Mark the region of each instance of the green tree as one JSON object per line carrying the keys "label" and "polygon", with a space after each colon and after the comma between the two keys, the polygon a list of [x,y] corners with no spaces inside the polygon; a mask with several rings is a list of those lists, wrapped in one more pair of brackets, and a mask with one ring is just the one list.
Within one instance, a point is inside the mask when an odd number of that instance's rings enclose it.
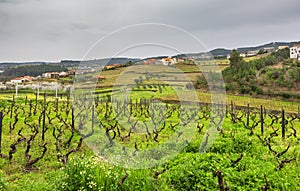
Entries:
{"label": "green tree", "polygon": [[241,67],[244,62],[242,57],[239,56],[241,55],[237,52],[238,51],[234,49],[230,55],[230,67],[233,68],[237,69]]}
{"label": "green tree", "polygon": [[278,62],[284,61],[288,59],[289,57],[290,59],[290,50],[289,48],[285,48],[285,49],[278,50],[277,52],[272,53],[272,56],[273,54],[276,58]]}
{"label": "green tree", "polygon": [[263,49],[260,49],[258,53],[258,55],[264,54],[265,53]]}

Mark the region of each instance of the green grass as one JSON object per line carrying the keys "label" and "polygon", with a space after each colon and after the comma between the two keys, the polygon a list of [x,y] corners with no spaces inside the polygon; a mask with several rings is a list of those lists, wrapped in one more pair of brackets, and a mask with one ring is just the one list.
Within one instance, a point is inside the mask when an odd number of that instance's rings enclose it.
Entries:
{"label": "green grass", "polygon": [[[84,142],[80,150],[70,155],[68,165],[65,165],[57,159],[60,154],[64,154],[70,150],[76,148],[80,136],[77,132],[70,146],[61,147],[61,153],[56,150],[56,141],[53,136],[53,131],[62,128],[61,144],[65,145],[71,134],[70,127],[72,117],[70,112],[72,101],[68,105],[66,97],[59,99],[59,109],[56,115],[55,98],[47,97],[50,102],[47,108],[46,126],[49,128],[45,135],[48,150],[44,158],[37,162],[29,171],[25,169],[26,161],[25,152],[27,144],[23,142],[17,146],[17,151],[10,162],[4,158],[0,158],[0,189],[2,185],[7,190],[166,190],[218,190],[216,171],[222,169],[224,178],[233,190],[258,190],[265,185],[264,173],[268,179],[272,190],[297,190],[299,186],[299,159],[300,155],[298,147],[299,141],[297,137],[292,136],[293,131],[291,125],[298,131],[300,126],[299,118],[287,124],[286,140],[281,138],[281,126],[280,119],[272,125],[270,116],[264,116],[265,126],[263,139],[266,138],[278,128],[278,136],[271,139],[272,148],[277,152],[282,152],[290,143],[290,149],[278,159],[260,140],[256,135],[261,135],[259,123],[253,130],[254,135],[250,136],[250,131],[242,125],[246,122],[246,117],[243,112],[236,111],[238,116],[244,115],[241,119],[233,123],[231,113],[227,114],[222,126],[223,131],[217,138],[210,148],[206,148],[206,153],[199,153],[200,146],[204,143],[205,133],[210,127],[209,111],[203,107],[199,115],[203,118],[190,123],[186,127],[182,124],[173,129],[170,127],[190,116],[194,113],[183,107],[182,114],[178,105],[169,104],[165,109],[162,103],[158,104],[158,109],[153,106],[147,115],[147,106],[136,105],[135,100],[145,99],[178,100],[177,90],[181,93],[188,90],[179,86],[178,88],[167,86],[160,92],[157,86],[143,88],[142,85],[133,88],[127,95],[133,100],[132,113],[131,117],[121,115],[115,119],[113,108],[113,103],[101,99],[96,108],[95,134]],[[27,141],[33,132],[25,123],[39,127],[39,133],[33,142],[30,152],[33,159],[41,155],[42,150],[40,146],[43,142],[41,138],[41,126],[40,122],[43,106],[43,97],[39,97],[36,113],[28,116],[30,107],[28,102],[25,106],[25,96],[35,104],[35,95],[20,94],[15,99],[14,111],[9,118],[12,99],[8,94],[2,94],[0,98],[1,102],[0,109],[4,111],[2,153],[7,155],[10,150],[10,145],[20,138],[18,131],[22,129],[21,135],[25,136]],[[143,155],[137,157],[131,156],[131,160],[137,159],[150,160],[152,164],[157,164],[147,169],[127,169],[116,164],[118,160],[113,158],[119,153],[122,157],[122,147],[110,148],[104,132],[116,123],[119,129],[120,137],[116,136],[115,140],[119,145],[127,147],[129,152],[133,152],[137,147]],[[259,99],[236,96],[227,96],[226,101],[230,108],[231,100],[237,105],[249,105],[258,108],[262,105],[269,110],[285,108],[289,112],[297,112],[298,103]],[[91,129],[91,109],[88,102],[78,103],[74,102],[75,106],[76,128],[81,116],[85,125],[81,133],[87,134]],[[109,94],[122,101],[125,97],[124,93],[118,89],[112,93],[107,93],[114,88],[97,89],[99,97]],[[154,126],[150,116],[153,111],[157,121],[156,127],[160,132],[156,141],[153,134]],[[210,94],[197,92],[200,102],[210,102]],[[260,120],[259,115],[254,113],[260,110],[255,108],[250,117],[250,125]],[[296,160],[286,164],[282,169],[277,170],[280,160],[294,158]],[[136,128],[129,138],[125,138],[128,134],[132,121],[138,121]],[[172,113],[167,119],[159,122],[162,117],[159,110]],[[238,164],[232,166],[231,161],[237,159],[241,154],[245,155]],[[147,123],[152,134],[147,137],[143,123]],[[176,151],[174,157],[168,158],[165,151]],[[127,171],[128,175],[122,184],[118,184]],[[9,125],[16,122],[15,129],[10,132]],[[99,152],[108,158],[95,156]],[[103,122],[104,128],[99,128],[99,121]],[[197,124],[203,126],[203,130],[197,129]],[[15,113],[18,113],[18,122],[15,121]],[[83,108],[85,108],[81,114],[77,113]],[[291,117],[287,114],[287,119],[291,121]],[[181,131],[185,132],[177,139]],[[113,131],[109,131],[110,136],[113,136]],[[129,166],[135,163],[130,160]],[[109,148],[105,153],[103,148]],[[129,111],[129,105],[125,110]],[[60,120],[65,120],[66,124]],[[184,142],[186,138],[188,143]],[[190,131],[186,130],[191,127]]]}

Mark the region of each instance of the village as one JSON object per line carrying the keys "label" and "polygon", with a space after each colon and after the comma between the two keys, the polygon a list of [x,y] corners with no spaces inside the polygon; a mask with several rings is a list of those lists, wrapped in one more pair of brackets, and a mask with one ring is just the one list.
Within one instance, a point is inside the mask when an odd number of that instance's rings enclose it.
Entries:
{"label": "village", "polygon": [[[78,67],[76,70],[70,69],[68,71],[54,72],[49,72],[43,73],[38,76],[29,76],[17,77],[5,82],[0,82],[0,89],[4,90],[9,89],[33,89],[33,90],[41,88],[41,90],[60,90],[65,91],[70,89],[72,84],[73,77],[77,74],[83,74],[87,73],[118,69],[118,68],[128,66],[125,64],[116,63],[112,64],[109,64],[105,66],[101,66],[97,69],[89,67],[90,66]],[[191,56],[189,57],[165,57],[145,59],[140,61],[134,64],[147,65],[161,65],[174,67],[177,63],[193,63],[195,59],[201,59],[206,60],[212,58],[212,56],[208,54],[201,54],[196,57]],[[296,60],[300,60],[300,44],[295,44],[292,46],[278,46],[278,48],[271,47],[267,47],[260,49],[252,51],[244,52],[240,52],[240,57],[244,58],[253,57],[260,55],[267,55],[277,51],[289,48],[290,52],[290,59]],[[213,58],[217,60],[220,59],[230,59],[230,54],[226,55],[218,55]],[[100,74],[97,78],[98,82],[100,82],[106,79],[106,76]]]}

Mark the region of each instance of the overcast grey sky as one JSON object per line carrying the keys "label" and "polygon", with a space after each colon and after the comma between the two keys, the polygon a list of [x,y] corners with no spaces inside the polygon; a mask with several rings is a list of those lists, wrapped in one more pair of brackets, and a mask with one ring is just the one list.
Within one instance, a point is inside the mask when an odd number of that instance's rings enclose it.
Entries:
{"label": "overcast grey sky", "polygon": [[[178,32],[171,32],[163,26],[161,30],[155,29],[152,34],[151,30],[152,26],[134,28],[111,36],[102,45],[97,44],[87,55],[87,52],[99,39],[120,28],[136,24],[147,23],[160,23],[178,27],[196,36],[208,50],[219,47],[228,48],[257,45],[275,41],[293,41],[300,40],[300,0],[183,0],[98,0],[0,0],[0,61],[58,61],[62,59],[93,59],[112,55],[138,57],[142,57],[163,54],[174,54],[176,48],[183,52],[198,52],[204,50],[196,46],[188,46],[182,42],[189,42],[184,35],[174,28],[171,29]],[[169,44],[170,48],[157,47],[151,48],[150,43],[165,45],[165,40],[177,42]],[[122,51],[123,47],[129,45],[133,45],[145,42],[149,45],[135,47],[127,51]],[[148,38],[144,41],[137,40]]]}

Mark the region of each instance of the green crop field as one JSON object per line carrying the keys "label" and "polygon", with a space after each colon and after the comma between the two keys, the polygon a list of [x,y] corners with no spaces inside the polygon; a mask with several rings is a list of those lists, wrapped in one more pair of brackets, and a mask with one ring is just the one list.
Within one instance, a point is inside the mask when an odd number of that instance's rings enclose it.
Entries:
{"label": "green crop field", "polygon": [[[93,94],[74,93],[69,96],[55,98],[53,94],[42,94],[38,96],[21,92],[15,98],[12,93],[1,94],[0,109],[2,116],[0,189],[5,190],[229,190],[299,190],[299,138],[300,118],[297,103],[257,99],[235,96],[227,96],[224,102],[212,104],[209,93],[197,93],[199,103],[188,104],[178,103],[178,90],[172,86],[159,85],[151,80],[146,83],[134,86],[126,97],[121,87],[116,87],[96,89]],[[184,87],[179,87],[180,91],[185,91]]]}
{"label": "green crop field", "polygon": [[[73,89],[68,92],[58,91],[56,97],[56,92],[49,90],[37,93],[33,90],[19,90],[17,95],[14,90],[3,90],[0,95],[0,167],[0,190],[7,190],[212,190],[299,190],[299,157],[300,103],[296,102],[262,98],[222,93],[211,93],[206,89],[194,89],[194,85],[205,76],[212,81],[211,88],[217,87],[225,89],[222,78],[217,78],[221,71],[228,66],[228,60],[219,59],[214,62],[201,61],[196,64],[180,63],[173,67],[158,65],[133,65],[110,70],[104,70],[100,74],[96,72],[73,76]],[[207,76],[212,71],[216,72],[214,76]]]}
{"label": "green crop field", "polygon": [[173,1],[109,0],[74,1],[50,0],[0,0],[0,178],[0,191],[300,191],[300,41],[298,32],[300,11],[300,0],[274,1],[211,1],[207,0]]}

